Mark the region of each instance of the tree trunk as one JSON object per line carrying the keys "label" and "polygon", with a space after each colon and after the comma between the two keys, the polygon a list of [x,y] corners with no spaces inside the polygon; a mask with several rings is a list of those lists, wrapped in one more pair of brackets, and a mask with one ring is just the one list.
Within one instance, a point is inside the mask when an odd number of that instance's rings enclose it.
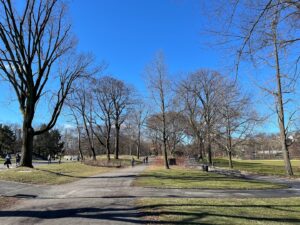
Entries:
{"label": "tree trunk", "polygon": [[115,153],[114,157],[115,159],[119,159],[119,138],[120,132],[120,128],[117,124],[116,129],[115,144]]}
{"label": "tree trunk", "polygon": [[[132,140],[131,139],[129,140],[129,155],[132,156]],[[131,138],[131,137],[130,137]]]}
{"label": "tree trunk", "polygon": [[167,144],[166,129],[166,123],[165,114],[163,111],[163,151],[165,164],[165,168],[168,169],[169,169],[168,159],[167,150]]}
{"label": "tree trunk", "polygon": [[208,162],[211,166],[212,162],[212,158],[211,145],[211,139],[209,134],[208,139],[208,145],[207,149],[208,157]]}
{"label": "tree trunk", "polygon": [[106,146],[107,156],[107,160],[110,161],[110,141],[108,136],[106,139]]}
{"label": "tree trunk", "polygon": [[83,162],[84,158],[83,153],[81,147],[81,138],[80,131],[78,131],[78,148],[81,159]]}
{"label": "tree trunk", "polygon": [[200,158],[202,162],[203,160],[203,149],[204,151],[203,141],[202,141],[200,136],[198,136],[198,141],[199,155],[199,160]]}
{"label": "tree trunk", "polygon": [[34,132],[33,127],[32,129],[31,124],[26,117],[24,117],[23,128],[22,147],[21,161],[20,165],[22,166],[29,167],[33,168],[32,161],[33,142]]}
{"label": "tree trunk", "polygon": [[293,172],[290,160],[289,152],[286,141],[286,134],[284,116],[284,111],[283,100],[282,91],[281,76],[280,67],[279,56],[277,38],[277,23],[275,20],[273,23],[273,34],[274,48],[274,52],[276,67],[276,71],[277,91],[277,104],[278,116],[278,120],[280,131],[280,136],[281,146],[283,154],[285,165],[285,167],[287,175],[292,176]]}
{"label": "tree trunk", "polygon": [[228,151],[229,167],[232,168],[233,168],[232,156],[232,152],[231,149],[229,150]]}
{"label": "tree trunk", "polygon": [[138,129],[138,133],[137,148],[137,159],[141,158],[140,157],[140,145],[141,133],[141,129],[139,124]]}

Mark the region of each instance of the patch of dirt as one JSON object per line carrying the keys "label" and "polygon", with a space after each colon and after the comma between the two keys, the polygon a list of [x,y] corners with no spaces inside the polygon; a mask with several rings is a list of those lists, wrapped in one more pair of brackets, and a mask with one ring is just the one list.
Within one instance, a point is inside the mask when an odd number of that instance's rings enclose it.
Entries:
{"label": "patch of dirt", "polygon": [[16,203],[20,200],[19,199],[12,197],[0,197],[0,210],[3,209],[8,208],[16,204],[18,204]]}

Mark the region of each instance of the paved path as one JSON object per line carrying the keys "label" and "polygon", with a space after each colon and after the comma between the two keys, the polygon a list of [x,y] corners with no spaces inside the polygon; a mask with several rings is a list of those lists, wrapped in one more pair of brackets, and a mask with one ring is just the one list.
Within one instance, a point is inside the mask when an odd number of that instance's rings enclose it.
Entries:
{"label": "paved path", "polygon": [[158,189],[152,188],[132,187],[131,184],[137,175],[145,169],[144,165],[131,168],[121,169],[113,172],[102,174],[65,185],[53,186],[40,186],[10,182],[0,182],[0,195],[7,196],[15,196],[22,199],[19,203],[11,208],[0,211],[0,224],[10,225],[11,224],[71,224],[104,224],[108,225],[113,224],[146,224],[150,222],[143,219],[143,215],[134,204],[136,199],[144,197],[159,198],[163,197],[194,198],[207,198],[216,197],[223,198],[266,197],[291,197],[300,196],[300,190],[298,184],[288,189],[274,190],[210,190],[188,189]]}
{"label": "paved path", "polygon": [[[104,224],[108,225],[113,224],[140,224],[144,222],[140,219],[142,217],[134,206],[134,190],[129,186],[137,174],[144,170],[145,166],[139,166],[132,168],[127,168],[93,177],[80,180],[76,182],[64,185],[45,187],[47,186],[22,185],[16,186],[15,191],[1,189],[1,195],[13,196],[18,192],[18,196],[26,198],[17,205],[12,208],[0,211],[0,224],[6,224],[4,225],[15,224],[80,224]],[[15,185],[12,182],[2,182],[1,186]]]}

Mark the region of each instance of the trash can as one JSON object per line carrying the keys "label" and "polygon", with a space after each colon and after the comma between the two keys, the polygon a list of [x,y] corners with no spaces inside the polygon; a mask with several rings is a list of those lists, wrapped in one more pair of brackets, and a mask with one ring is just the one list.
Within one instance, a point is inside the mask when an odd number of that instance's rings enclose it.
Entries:
{"label": "trash can", "polygon": [[170,158],[169,161],[169,165],[176,165],[176,159],[174,158]]}
{"label": "trash can", "polygon": [[206,172],[208,172],[208,165],[204,164],[202,166],[202,170]]}

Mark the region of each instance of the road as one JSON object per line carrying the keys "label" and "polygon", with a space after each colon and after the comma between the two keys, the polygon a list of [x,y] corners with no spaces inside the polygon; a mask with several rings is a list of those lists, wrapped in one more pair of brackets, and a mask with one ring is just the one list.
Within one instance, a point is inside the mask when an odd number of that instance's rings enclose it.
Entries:
{"label": "road", "polygon": [[264,197],[291,197],[300,196],[300,190],[298,184],[289,189],[271,190],[212,190],[190,189],[168,189],[150,188],[134,187],[131,185],[136,176],[146,168],[145,164],[132,168],[128,168],[122,169],[92,177],[82,179],[78,181],[68,184],[55,186],[33,185],[1,181],[0,184],[0,195],[5,196],[13,196],[21,199],[18,204],[11,208],[0,211],[0,224],[10,225],[25,224],[104,224],[109,225],[141,224],[156,223],[152,221],[147,221],[143,218],[143,214],[139,211],[139,207],[135,205],[135,200],[145,197],[158,198],[164,197],[193,198],[241,198]]}
{"label": "road", "polygon": [[1,195],[23,197],[25,198],[12,208],[0,211],[0,224],[10,225],[11,224],[94,224],[104,224],[108,225],[113,224],[142,224],[141,215],[134,206],[134,189],[130,186],[136,175],[145,169],[145,165],[132,168],[121,169],[117,171],[83,179],[76,182],[64,185],[45,187],[47,186],[21,185],[13,188],[13,182],[1,182],[3,187],[11,185],[11,189],[7,187],[4,191],[1,186]]}

